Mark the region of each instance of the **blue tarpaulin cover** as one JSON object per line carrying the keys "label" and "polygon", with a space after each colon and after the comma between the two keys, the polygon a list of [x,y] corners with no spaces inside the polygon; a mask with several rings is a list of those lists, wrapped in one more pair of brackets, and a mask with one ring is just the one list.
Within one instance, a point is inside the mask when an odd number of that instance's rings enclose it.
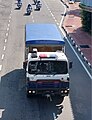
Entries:
{"label": "blue tarpaulin cover", "polygon": [[26,31],[26,45],[30,44],[31,45],[49,45],[47,44],[52,45],[64,45],[65,43],[63,35],[62,35],[55,24],[26,24],[26,29],[25,27]]}

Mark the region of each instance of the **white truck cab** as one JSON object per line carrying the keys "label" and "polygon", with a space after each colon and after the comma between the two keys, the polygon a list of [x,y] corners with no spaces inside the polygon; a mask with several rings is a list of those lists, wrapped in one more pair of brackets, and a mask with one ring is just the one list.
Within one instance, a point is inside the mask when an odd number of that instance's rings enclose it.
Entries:
{"label": "white truck cab", "polygon": [[57,94],[58,95],[64,96],[68,95],[69,91],[69,64],[68,60],[66,56],[62,51],[50,52],[38,52],[37,49],[34,49],[33,52],[28,54],[28,58],[26,66],[26,83],[27,97],[31,94],[39,94],[44,95],[48,94],[53,95]]}

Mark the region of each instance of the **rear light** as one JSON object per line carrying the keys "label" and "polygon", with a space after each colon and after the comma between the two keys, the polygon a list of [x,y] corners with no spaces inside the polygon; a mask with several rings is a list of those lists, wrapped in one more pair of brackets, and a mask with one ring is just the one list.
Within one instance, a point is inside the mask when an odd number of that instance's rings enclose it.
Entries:
{"label": "rear light", "polygon": [[47,55],[45,54],[40,54],[39,57],[42,58],[47,58]]}

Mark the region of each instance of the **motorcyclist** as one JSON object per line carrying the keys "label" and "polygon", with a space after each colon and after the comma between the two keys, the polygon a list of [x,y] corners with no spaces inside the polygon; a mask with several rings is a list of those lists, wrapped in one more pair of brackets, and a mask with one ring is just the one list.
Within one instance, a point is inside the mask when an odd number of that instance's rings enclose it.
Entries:
{"label": "motorcyclist", "polygon": [[36,9],[40,9],[41,7],[41,2],[39,1],[37,1],[36,5]]}
{"label": "motorcyclist", "polygon": [[30,14],[32,12],[32,8],[31,4],[28,4],[27,8],[26,11],[27,9],[27,14]]}
{"label": "motorcyclist", "polygon": [[17,8],[21,8],[22,4],[22,0],[18,0],[17,6],[19,7]]}
{"label": "motorcyclist", "polygon": [[18,3],[22,3],[22,0],[18,0]]}
{"label": "motorcyclist", "polygon": [[37,2],[37,0],[33,0],[34,2],[35,5]]}
{"label": "motorcyclist", "polygon": [[32,8],[31,4],[28,4],[27,9],[28,11],[28,9],[32,10]]}

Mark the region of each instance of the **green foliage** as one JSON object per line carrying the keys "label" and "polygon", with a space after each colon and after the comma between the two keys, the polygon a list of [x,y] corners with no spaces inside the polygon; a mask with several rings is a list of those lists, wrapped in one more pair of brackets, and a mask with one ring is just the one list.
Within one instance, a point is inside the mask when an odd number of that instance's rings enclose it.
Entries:
{"label": "green foliage", "polygon": [[92,22],[91,19],[92,13],[87,11],[82,10],[81,12],[82,24],[83,30],[91,34],[92,30],[92,24],[91,26]]}

